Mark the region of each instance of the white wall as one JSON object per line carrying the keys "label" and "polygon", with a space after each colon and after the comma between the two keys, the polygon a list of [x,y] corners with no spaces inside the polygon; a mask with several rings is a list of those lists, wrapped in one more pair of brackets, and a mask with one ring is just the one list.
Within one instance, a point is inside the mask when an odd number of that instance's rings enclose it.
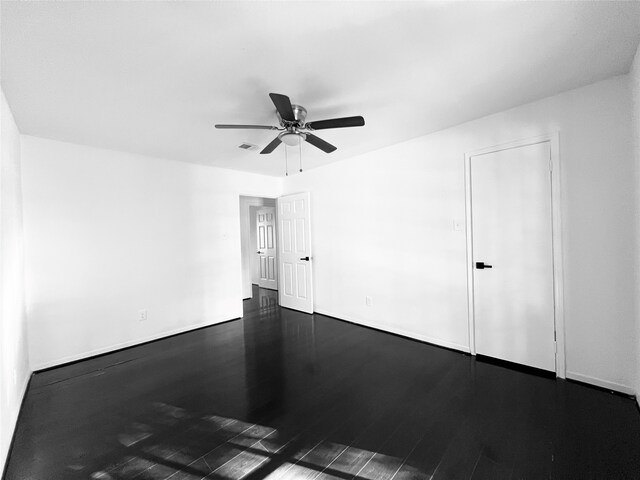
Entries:
{"label": "white wall", "polygon": [[[31,365],[35,370],[185,330],[242,316],[242,301],[239,194],[249,192],[265,196],[278,196],[281,186],[281,179],[23,136],[22,143],[27,293]],[[148,310],[148,321],[138,322],[138,311]]]}
{"label": "white wall", "polygon": [[[636,288],[632,258],[637,258],[632,212],[637,212],[631,132],[630,84],[628,76],[620,76],[345,161],[285,178],[284,193],[311,191],[316,311],[468,351],[467,297],[465,232],[454,230],[453,222],[465,222],[464,153],[519,139],[556,132],[560,135],[565,284],[566,360],[568,377],[627,392],[634,392],[634,346]],[[373,296],[373,306],[365,307],[365,295]]]}
{"label": "white wall", "polygon": [[[257,197],[241,196],[240,201],[242,252],[242,281],[243,299],[252,298],[252,285],[254,273],[254,262],[253,260],[256,255],[255,218],[255,207],[266,205],[275,206],[275,199],[270,199]],[[278,179],[281,185],[282,180]]]}
{"label": "white wall", "polygon": [[27,331],[25,311],[23,240],[20,145],[19,133],[3,93],[0,90],[0,280],[0,472],[3,471],[23,396],[31,373],[28,360]]}
{"label": "white wall", "polygon": [[[629,75],[631,83],[633,102],[633,133],[636,173],[636,190],[635,205],[640,206],[640,46],[639,46]],[[636,256],[634,257],[636,264],[636,321],[635,339],[636,341],[636,379],[635,388],[637,400],[640,406],[640,207],[636,207],[633,218],[635,222],[636,232]]]}

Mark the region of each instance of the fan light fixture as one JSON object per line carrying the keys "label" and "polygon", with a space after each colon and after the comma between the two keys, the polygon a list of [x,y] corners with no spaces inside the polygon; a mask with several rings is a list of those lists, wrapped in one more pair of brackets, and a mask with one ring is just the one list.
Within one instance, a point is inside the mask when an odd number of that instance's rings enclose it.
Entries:
{"label": "fan light fixture", "polygon": [[304,140],[305,138],[304,134],[299,133],[295,132],[287,131],[279,135],[280,140],[287,145],[292,146],[296,146],[300,144],[300,139]]}

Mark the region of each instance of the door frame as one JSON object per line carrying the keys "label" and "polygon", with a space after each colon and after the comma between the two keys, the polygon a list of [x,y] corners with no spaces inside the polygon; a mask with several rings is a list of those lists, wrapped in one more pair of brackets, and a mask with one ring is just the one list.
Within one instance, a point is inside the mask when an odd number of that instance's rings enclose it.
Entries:
{"label": "door frame", "polygon": [[565,330],[563,296],[563,265],[561,203],[561,179],[559,141],[559,132],[526,138],[471,151],[465,153],[465,210],[467,271],[469,348],[472,355],[476,355],[473,268],[473,261],[471,180],[471,157],[543,143],[549,143],[550,151],[552,218],[553,283],[554,299],[554,317],[556,350],[555,357],[556,377],[566,379]]}
{"label": "door frame", "polygon": [[[242,191],[237,194],[238,202],[239,223],[238,223],[240,242],[240,266],[241,274],[240,278],[241,288],[241,297],[244,297],[244,284],[242,274],[242,245],[244,241],[243,234],[243,220],[245,212],[241,211],[241,197],[252,197],[258,199],[262,199],[273,200],[276,206],[276,222],[277,220],[277,197],[251,192],[246,193]],[[263,202],[254,201],[250,201],[246,203],[249,209],[247,213],[249,225],[249,232],[246,232],[250,235],[250,207],[257,207],[264,206]],[[247,299],[253,298],[252,296],[245,298],[241,298],[240,302]],[[278,242],[278,238],[276,236],[276,242]],[[277,256],[277,249],[276,254]]]}

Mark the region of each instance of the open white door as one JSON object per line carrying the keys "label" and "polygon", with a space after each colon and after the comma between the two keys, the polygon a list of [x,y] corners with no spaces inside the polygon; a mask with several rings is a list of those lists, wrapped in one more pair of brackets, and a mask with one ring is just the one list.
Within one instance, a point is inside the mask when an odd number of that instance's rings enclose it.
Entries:
{"label": "open white door", "polygon": [[313,314],[312,256],[310,236],[310,196],[308,192],[279,197],[277,202],[279,233],[278,245],[279,257],[279,300],[281,306]]}
{"label": "open white door", "polygon": [[259,261],[259,274],[258,283],[259,287],[277,290],[277,274],[276,251],[276,232],[275,207],[261,207],[256,212],[256,224],[257,250]]}
{"label": "open white door", "polygon": [[552,213],[552,196],[550,143],[543,142],[483,154],[470,157],[472,242],[473,254],[473,304],[475,324],[476,353],[555,372],[555,339]]}

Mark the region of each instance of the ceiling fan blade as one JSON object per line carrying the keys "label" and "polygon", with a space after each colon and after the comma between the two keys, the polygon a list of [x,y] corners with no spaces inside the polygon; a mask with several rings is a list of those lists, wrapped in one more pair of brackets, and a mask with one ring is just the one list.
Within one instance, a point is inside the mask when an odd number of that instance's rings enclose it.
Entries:
{"label": "ceiling fan blade", "polygon": [[354,117],[349,117],[330,119],[312,122],[306,124],[306,127],[315,130],[335,128],[353,127],[364,126],[365,124],[364,118],[361,116],[352,116]]}
{"label": "ceiling fan blade", "polygon": [[259,129],[274,130],[278,130],[278,127],[274,126],[254,125],[238,125],[220,124],[216,124],[214,128],[221,129]]}
{"label": "ceiling fan blade", "polygon": [[309,143],[322,150],[326,153],[330,153],[336,150],[337,148],[329,143],[314,135],[309,133],[305,133],[305,140]]}
{"label": "ceiling fan blade", "polygon": [[296,121],[292,106],[289,97],[285,95],[273,93],[270,93],[269,95],[273,102],[281,118],[286,121],[292,122]]}
{"label": "ceiling fan blade", "polygon": [[277,147],[278,147],[281,142],[281,141],[280,137],[276,137],[273,141],[268,144],[260,153],[261,154],[268,154],[272,152]]}

